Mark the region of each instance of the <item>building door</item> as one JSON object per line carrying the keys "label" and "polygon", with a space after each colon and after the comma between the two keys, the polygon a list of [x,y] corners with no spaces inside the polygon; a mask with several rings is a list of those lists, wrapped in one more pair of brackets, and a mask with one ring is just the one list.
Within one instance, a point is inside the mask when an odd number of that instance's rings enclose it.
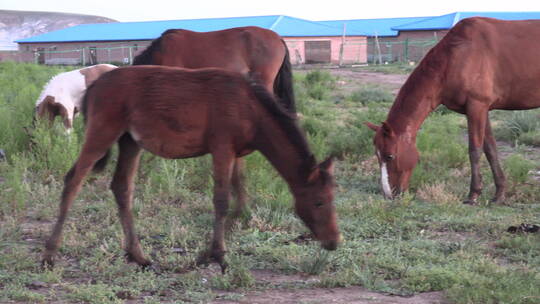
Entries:
{"label": "building door", "polygon": [[37,48],[37,63],[40,64],[45,64],[45,48]]}
{"label": "building door", "polygon": [[331,41],[327,40],[328,41],[305,41],[305,63],[331,63]]}
{"label": "building door", "polygon": [[90,65],[94,65],[98,63],[97,60],[97,48],[95,47],[89,47],[90,59],[89,57],[90,63]]}

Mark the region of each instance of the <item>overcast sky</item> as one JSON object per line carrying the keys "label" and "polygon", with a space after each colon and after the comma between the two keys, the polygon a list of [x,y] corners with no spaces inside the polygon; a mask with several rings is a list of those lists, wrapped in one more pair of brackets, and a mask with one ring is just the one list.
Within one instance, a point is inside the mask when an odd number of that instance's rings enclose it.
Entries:
{"label": "overcast sky", "polygon": [[426,16],[435,16],[460,11],[540,11],[540,0],[453,0],[449,1],[439,0],[332,0],[328,1],[320,0],[223,0],[219,1],[209,0],[151,0],[145,1],[137,0],[133,1],[117,0],[90,0],[86,1],[74,0],[0,0],[0,9],[10,10],[49,11],[96,15],[110,18],[120,21],[141,21],[227,17],[253,16],[264,15],[283,15],[312,20],[355,19],[395,17]]}

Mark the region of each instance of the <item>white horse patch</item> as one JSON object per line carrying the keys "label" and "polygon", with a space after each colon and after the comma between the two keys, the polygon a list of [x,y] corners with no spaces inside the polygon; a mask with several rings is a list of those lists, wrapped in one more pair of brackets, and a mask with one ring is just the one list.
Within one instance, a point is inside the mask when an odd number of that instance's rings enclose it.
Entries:
{"label": "white horse patch", "polygon": [[101,64],[67,72],[61,73],[53,77],[45,86],[36,103],[36,110],[39,117],[47,115],[52,122],[57,115],[63,116],[65,128],[70,129],[74,118],[81,105],[81,102],[88,85],[97,79],[100,75],[117,67],[113,65],[105,64]]}
{"label": "white horse patch", "polygon": [[[386,197],[391,198],[392,196],[392,191],[389,183],[389,179],[387,167],[386,162],[385,162],[381,160],[381,183],[383,190],[384,193]],[[377,156],[378,154],[379,159],[381,159],[380,153],[381,152],[377,151]]]}

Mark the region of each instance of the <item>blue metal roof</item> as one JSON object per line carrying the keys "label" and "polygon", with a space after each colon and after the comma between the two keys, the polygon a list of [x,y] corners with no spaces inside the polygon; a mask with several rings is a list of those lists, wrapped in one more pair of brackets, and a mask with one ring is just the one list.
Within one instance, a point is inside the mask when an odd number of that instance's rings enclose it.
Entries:
{"label": "blue metal roof", "polygon": [[352,31],[351,30],[363,32],[368,36],[398,36],[398,31],[391,28],[399,25],[406,24],[421,21],[427,19],[434,18],[432,17],[405,17],[403,18],[392,18],[370,19],[339,20],[319,21],[319,22],[324,24],[342,28],[343,28],[345,24],[346,32]]}
{"label": "blue metal roof", "polygon": [[[201,32],[220,30],[234,27],[249,26],[257,26],[275,31],[281,36],[288,37],[339,36],[343,34],[342,29],[312,21],[281,15],[267,16],[239,17],[159,21],[135,22],[121,22],[90,24],[83,24],[15,41],[19,43],[69,42],[96,41],[150,40],[157,38],[168,29],[184,29]],[[348,35],[363,35],[362,32],[348,31]]]}
{"label": "blue metal roof", "polygon": [[540,19],[540,12],[457,12],[449,14],[430,18],[405,24],[393,26],[392,30],[402,31],[403,30],[429,30],[450,29],[458,22],[463,19],[476,16],[481,17],[489,17],[504,20],[517,20],[536,19]]}

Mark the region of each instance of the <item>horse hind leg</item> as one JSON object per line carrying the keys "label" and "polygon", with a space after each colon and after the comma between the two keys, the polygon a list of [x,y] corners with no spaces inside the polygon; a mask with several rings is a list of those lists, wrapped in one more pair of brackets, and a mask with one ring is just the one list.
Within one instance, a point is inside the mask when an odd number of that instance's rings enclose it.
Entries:
{"label": "horse hind leg", "polygon": [[54,259],[61,241],[62,230],[69,210],[77,194],[81,189],[84,178],[89,172],[97,161],[105,155],[110,147],[114,143],[114,139],[106,142],[94,141],[88,136],[77,161],[65,176],[64,187],[59,208],[59,213],[50,238],[46,241],[45,248],[42,257],[42,265],[51,268],[54,266]]}
{"label": "horse hind leg", "polygon": [[119,152],[117,165],[113,179],[110,187],[114,194],[118,207],[120,219],[125,237],[125,249],[128,260],[136,263],[144,267],[148,266],[152,263],[145,258],[138,238],[134,226],[134,221],[132,212],[132,208],[134,184],[134,179],[138,166],[141,153],[141,149],[132,138],[129,134],[125,133],[119,140]]}
{"label": "horse hind leg", "polygon": [[501,168],[498,156],[496,141],[492,133],[489,117],[486,122],[486,126],[484,144],[484,152],[489,163],[492,171],[493,176],[496,189],[496,192],[492,202],[496,203],[500,203],[504,202],[505,198],[506,185],[506,181],[503,170]]}

